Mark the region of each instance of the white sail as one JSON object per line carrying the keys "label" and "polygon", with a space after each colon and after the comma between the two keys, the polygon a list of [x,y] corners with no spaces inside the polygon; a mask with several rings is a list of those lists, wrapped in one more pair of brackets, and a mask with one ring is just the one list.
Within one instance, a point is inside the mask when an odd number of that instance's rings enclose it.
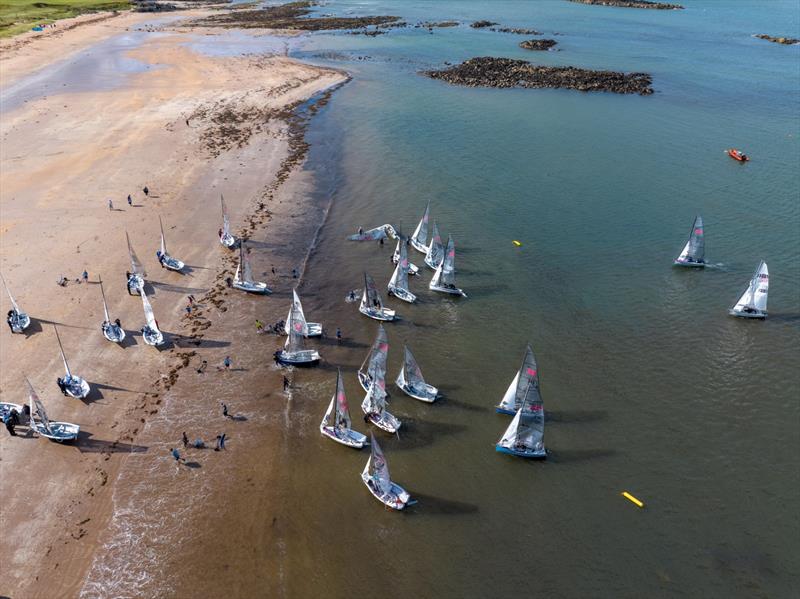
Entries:
{"label": "white sail", "polygon": [[379,324],[378,331],[375,339],[369,353],[362,364],[359,370],[359,379],[366,379],[361,383],[366,389],[371,381],[380,375],[385,377],[387,365],[388,351],[389,347],[387,334],[383,326]]}
{"label": "white sail", "polygon": [[362,295],[362,306],[370,309],[381,310],[383,309],[383,303],[373,278],[365,272],[364,274],[365,286]]}
{"label": "white sail", "polygon": [[30,418],[38,417],[41,425],[48,434],[52,434],[51,426],[43,405],[40,399],[31,384],[29,380],[25,377],[29,392],[29,400],[31,413]]}
{"label": "white sail", "polygon": [[767,264],[762,260],[757,267],[753,275],[747,288],[734,306],[732,311],[738,314],[758,313],[765,314],[767,311],[767,305],[769,282],[769,274]]}
{"label": "white sail", "polygon": [[412,243],[417,247],[427,247],[429,213],[430,207],[430,201],[429,199],[424,213],[411,238]]}
{"label": "white sail", "polygon": [[337,381],[336,390],[332,400],[334,403],[334,419],[332,424],[334,428],[343,429],[349,429],[351,426],[351,419],[345,393],[343,380],[340,369],[337,369]]}
{"label": "white sail", "polygon": [[160,333],[158,325],[156,321],[152,307],[143,289],[140,292],[142,300],[145,317],[147,326],[155,333]]}
{"label": "white sail", "polygon": [[285,344],[285,350],[290,353],[295,353],[305,349],[303,330],[303,324],[300,318],[297,308],[293,303],[287,322],[289,330],[287,340]]}
{"label": "white sail", "polygon": [[454,263],[455,257],[455,248],[452,236],[449,236],[447,246],[442,259],[431,281],[431,287],[455,288],[455,267]]}
{"label": "white sail", "polygon": [[141,262],[133,249],[133,248],[128,234],[126,230],[126,237],[129,254],[130,261],[131,265],[131,274],[137,274],[143,277],[148,275],[147,274]]}
{"label": "white sail", "polygon": [[252,284],[254,282],[252,272],[252,268],[249,255],[249,250],[245,246],[244,240],[240,245],[240,260],[241,264],[242,280],[246,283]]}
{"label": "white sail", "polygon": [[367,414],[376,414],[383,416],[386,409],[386,402],[385,379],[383,373],[378,373],[369,386],[367,394],[362,402],[362,410]]}
{"label": "white sail", "polygon": [[444,257],[444,249],[436,221],[434,221],[431,242],[425,259],[425,263],[432,268],[436,269]]}
{"label": "white sail", "polygon": [[517,429],[518,431],[522,410],[517,410],[515,415],[511,422],[501,437],[497,444],[510,449],[516,443],[517,435]]}
{"label": "white sail", "polygon": [[675,262],[681,264],[700,264],[704,263],[705,250],[704,233],[704,229],[702,217],[698,215],[694,222],[687,241],[684,247]]}
{"label": "white sail", "polygon": [[[290,316],[294,309],[294,312],[296,321],[300,322],[302,327],[302,333],[304,336],[308,336],[308,325],[304,313],[300,299],[295,289],[293,289],[293,303],[290,309]],[[289,319],[287,317],[287,324]]]}
{"label": "white sail", "polygon": [[392,489],[392,484],[388,467],[384,454],[374,436],[375,435],[371,435],[371,452],[367,469],[370,478],[378,490],[383,494],[388,494]]}
{"label": "white sail", "polygon": [[229,218],[224,198],[221,193],[221,205],[223,221],[223,225],[222,229],[223,233],[222,237],[226,237],[230,236],[230,225]]}
{"label": "white sail", "polygon": [[534,355],[531,346],[527,345],[521,366],[497,408],[505,412],[513,412],[521,408],[527,413],[533,404],[541,401],[539,386],[538,366]]}
{"label": "white sail", "polygon": [[10,291],[4,278],[0,274],[0,278],[2,278],[3,284],[10,300],[12,306],[15,312],[19,314],[21,312],[15,300]]}
{"label": "white sail", "polygon": [[412,389],[417,389],[421,392],[425,390],[427,386],[418,364],[410,350],[406,345],[404,348],[404,363],[403,367],[404,371],[404,376],[408,386]]}

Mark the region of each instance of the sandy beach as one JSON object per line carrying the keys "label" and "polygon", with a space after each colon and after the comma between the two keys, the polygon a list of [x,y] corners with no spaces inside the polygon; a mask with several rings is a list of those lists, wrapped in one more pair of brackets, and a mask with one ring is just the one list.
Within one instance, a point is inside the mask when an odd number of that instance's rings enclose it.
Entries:
{"label": "sandy beach", "polygon": [[[182,564],[194,564],[181,592],[211,594],[237,579],[248,584],[247,563],[204,568],[206,541],[238,543],[236,526],[221,537],[215,512],[268,503],[277,489],[247,488],[248,472],[257,467],[262,474],[277,466],[263,460],[269,449],[262,436],[276,421],[268,408],[285,404],[280,371],[265,366],[282,339],[263,334],[263,352],[243,352],[244,343],[254,343],[256,317],[269,324],[285,316],[293,283],[292,268],[299,270],[326,209],[303,200],[311,182],[298,168],[304,159],[303,125],[315,106],[293,113],[290,108],[347,80],[345,74],[270,55],[208,56],[191,49],[192,29],[149,31],[154,15],[124,14],[26,41],[4,43],[2,69],[3,114],[0,126],[0,191],[2,271],[18,303],[34,320],[24,335],[12,335],[5,327],[0,342],[0,398],[17,404],[28,401],[23,376],[27,375],[53,418],[82,425],[78,444],[61,446],[25,433],[0,436],[0,464],[3,503],[0,594],[13,597],[128,596],[132,588],[152,589],[145,580],[130,580],[121,562],[139,566],[153,548],[137,542],[136,531],[129,531],[130,546],[119,547],[120,531],[133,527],[205,524],[192,546],[166,548],[158,554],[158,568],[180,576]],[[226,289],[224,281],[236,269],[237,255],[219,245],[220,193],[225,195],[235,235],[250,238],[255,274],[276,291],[270,299],[254,298]],[[61,91],[58,85],[66,67],[104,51],[103,44],[123,36],[132,47],[122,54],[135,66],[116,70],[93,90]],[[148,272],[146,289],[168,344],[161,352],[144,344],[138,331],[144,322],[140,298],[127,295],[123,274],[129,269],[125,231]],[[210,443],[225,430],[233,447],[262,438],[259,454],[239,453],[233,470],[227,452],[202,451],[186,455],[189,465],[177,467],[169,455],[185,431]],[[61,396],[54,380],[63,373],[53,325],[58,327],[71,370],[89,381],[93,390],[85,401]],[[102,338],[101,276],[112,318],[120,318],[129,338],[121,348]],[[161,269],[154,254],[159,245],[158,217],[163,221],[170,252],[188,264],[184,275]],[[211,495],[199,511],[191,499],[201,488],[224,477],[242,493]],[[127,487],[125,473],[139,468],[149,471],[147,493]],[[223,419],[219,402],[228,402],[234,419]],[[51,85],[44,91],[26,84],[36,78]],[[218,370],[227,355],[234,361],[230,373]],[[189,294],[197,299],[193,313],[185,313]],[[125,516],[125,506],[144,512],[132,519]],[[195,372],[204,359],[208,365],[205,374]],[[89,284],[76,282],[85,268]],[[64,288],[55,283],[62,275],[70,281]],[[11,308],[4,293],[2,310]]]}

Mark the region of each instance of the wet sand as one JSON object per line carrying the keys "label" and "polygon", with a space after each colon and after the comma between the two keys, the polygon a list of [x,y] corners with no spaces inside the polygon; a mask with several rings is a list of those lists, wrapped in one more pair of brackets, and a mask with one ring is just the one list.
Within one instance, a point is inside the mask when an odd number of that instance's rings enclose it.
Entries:
{"label": "wet sand", "polygon": [[[326,208],[305,200],[311,181],[298,168],[304,158],[303,120],[286,109],[346,80],[345,74],[273,56],[208,57],[188,49],[191,30],[150,34],[124,56],[140,62],[141,72],[126,72],[108,88],[27,98],[18,108],[3,113],[0,128],[0,190],[2,271],[19,304],[34,320],[26,335],[0,334],[0,399],[20,403],[27,402],[22,375],[28,375],[53,419],[75,422],[83,427],[78,444],[62,446],[29,436],[0,436],[3,542],[0,554],[3,571],[0,594],[16,597],[127,596],[134,593],[161,594],[173,584],[157,573],[186,574],[181,591],[207,594],[237,578],[254,585],[245,563],[222,565],[208,553],[211,543],[224,553],[218,534],[226,522],[219,514],[237,508],[244,529],[247,511],[266,507],[275,488],[267,432],[280,418],[282,373],[268,364],[282,338],[254,335],[255,317],[268,324],[286,316],[294,268],[300,268]],[[4,90],[75,54],[153,19],[152,15],[122,15],[4,50],[2,84]],[[271,298],[250,297],[225,289],[224,279],[236,269],[236,256],[217,243],[220,192],[225,195],[234,234],[252,238],[254,272],[276,291]],[[123,276],[129,268],[125,230],[148,272],[146,289],[169,345],[161,351],[145,346],[138,331],[144,321],[140,299],[127,295]],[[54,380],[63,373],[52,323],[57,323],[72,372],[88,380],[94,389],[85,401],[60,396]],[[184,431],[209,443],[224,430],[230,437],[228,452],[189,451],[188,466],[177,467],[168,452]],[[103,316],[98,277],[103,279],[112,319],[119,317],[129,336],[122,348],[107,342],[99,331]],[[163,220],[170,253],[188,264],[185,275],[160,269],[156,259],[159,214]],[[200,305],[189,317],[184,312],[190,293]],[[217,371],[226,354],[234,360],[231,372]],[[220,401],[227,402],[235,419],[222,419]],[[209,363],[205,375],[195,373],[202,359]],[[90,284],[74,282],[86,268]],[[65,288],[55,285],[61,274],[71,280]],[[257,485],[247,473],[258,469]],[[238,492],[211,492],[213,486]],[[10,309],[5,295],[0,307]]]}

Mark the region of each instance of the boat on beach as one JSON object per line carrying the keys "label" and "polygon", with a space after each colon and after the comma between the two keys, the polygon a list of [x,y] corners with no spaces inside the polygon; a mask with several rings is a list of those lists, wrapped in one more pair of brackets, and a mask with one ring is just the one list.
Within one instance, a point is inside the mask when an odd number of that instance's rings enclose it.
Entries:
{"label": "boat on beach", "polygon": [[525,458],[540,459],[546,458],[546,450],[543,443],[544,423],[544,412],[540,405],[537,409],[524,415],[522,409],[517,410],[516,414],[495,447],[497,452],[503,453]]}
{"label": "boat on beach", "polygon": [[397,238],[397,233],[394,227],[390,224],[384,224],[384,225],[370,229],[365,231],[361,229],[355,234],[348,236],[346,240],[353,241],[377,241],[388,238],[394,239]]}
{"label": "boat on beach", "polygon": [[763,319],[767,318],[767,305],[769,282],[769,274],[767,264],[762,260],[757,267],[746,289],[737,302],[729,311],[730,315],[742,318]]}
{"label": "boat on beach", "polygon": [[239,264],[235,273],[232,284],[234,288],[250,293],[259,294],[271,294],[271,291],[264,282],[258,282],[253,279],[251,261],[250,263],[249,251],[245,246],[244,239],[239,243]]}
{"label": "boat on beach", "polygon": [[317,350],[305,348],[303,329],[302,322],[297,306],[293,303],[287,320],[288,330],[288,334],[284,349],[275,351],[275,359],[279,364],[303,366],[309,366],[318,363],[321,358]]}
{"label": "boat on beach", "polygon": [[394,310],[384,307],[382,300],[378,292],[377,287],[372,277],[364,272],[364,289],[362,293],[362,298],[359,307],[359,311],[366,316],[373,319],[381,321],[391,321],[395,319],[396,313]]}
{"label": "boat on beach", "polygon": [[436,221],[434,221],[431,241],[424,260],[425,264],[432,269],[436,270],[444,257],[444,249]]}
{"label": "boat on beach", "polygon": [[169,255],[167,249],[162,220],[159,215],[159,220],[161,236],[161,242],[160,249],[157,253],[157,257],[162,267],[171,270],[179,272],[185,267],[185,263]]}
{"label": "boat on beach", "polygon": [[67,361],[56,325],[53,325],[59,347],[60,352],[65,370],[65,376],[58,380],[59,386],[66,394],[74,398],[83,399],[87,397],[90,391],[90,386],[88,382],[82,378],[72,374]]}
{"label": "boat on beach", "polygon": [[361,475],[362,480],[373,496],[386,506],[395,510],[401,510],[411,503],[411,498],[408,492],[399,485],[391,481],[388,466],[384,455],[373,434],[371,440],[371,454]]}
{"label": "boat on beach", "polygon": [[302,333],[304,337],[322,337],[322,326],[320,323],[308,322],[305,317],[300,299],[295,289],[293,289],[293,303],[291,307],[284,326],[284,332],[288,335],[290,330],[289,321],[293,310],[295,310],[295,319],[302,324]]}
{"label": "boat on beach", "polygon": [[160,330],[151,305],[143,289],[140,293],[142,300],[146,323],[141,329],[141,333],[146,344],[151,346],[158,347],[164,343],[164,338],[163,334]]}
{"label": "boat on beach", "polygon": [[396,385],[405,393],[411,397],[429,403],[434,402],[438,394],[438,389],[435,387],[426,383],[422,375],[421,370],[413,355],[408,347],[404,345],[404,362],[400,372],[396,380]]}
{"label": "boat on beach", "polygon": [[7,322],[9,325],[12,333],[21,333],[29,326],[31,321],[29,316],[20,309],[9,289],[4,278],[0,275],[4,286],[12,306],[7,315]]}
{"label": "boat on beach", "polygon": [[352,424],[345,393],[341,370],[337,368],[337,379],[335,391],[324,417],[320,425],[320,433],[336,442],[353,448],[360,449],[367,443],[367,437],[351,428]]}
{"label": "boat on beach", "polygon": [[386,408],[385,372],[376,372],[375,378],[371,383],[364,399],[361,405],[362,410],[365,414],[367,420],[379,428],[389,433],[395,434],[401,427],[401,421],[389,412]]}
{"label": "boat on beach", "polygon": [[430,201],[429,199],[424,213],[420,221],[410,239],[410,244],[420,253],[427,254],[429,250],[428,239],[428,228],[430,205]]}
{"label": "boat on beach", "polygon": [[538,366],[530,344],[528,344],[520,367],[500,402],[496,407],[496,413],[514,415],[520,408],[526,413],[532,410],[534,403],[542,403],[539,386]]}
{"label": "boat on beach", "polygon": [[31,429],[40,436],[44,437],[57,442],[64,442],[77,439],[80,431],[80,426],[75,424],[66,422],[50,421],[46,413],[43,405],[28,379],[25,378],[29,390],[30,418],[29,425]]}
{"label": "boat on beach", "polygon": [[230,232],[230,223],[226,205],[223,197],[221,193],[221,200],[222,218],[223,220],[222,227],[219,231],[219,239],[221,244],[228,249],[232,249],[236,243],[236,239]]}
{"label": "boat on beach", "polygon": [[396,266],[392,276],[388,284],[388,294],[408,303],[414,303],[417,299],[416,295],[411,292],[408,287],[409,264],[405,244],[402,244],[400,253],[401,255],[400,259]]}
{"label": "boat on beach", "polygon": [[128,293],[131,295],[135,295],[144,289],[144,278],[147,274],[141,262],[133,249],[128,233],[126,232],[126,238],[130,262],[131,266],[131,270],[128,274],[127,283]]}
{"label": "boat on beach", "polygon": [[703,222],[702,217],[698,215],[694,222],[687,241],[679,256],[674,260],[673,264],[677,266],[694,267],[704,267],[706,263],[704,257],[705,253],[704,232]]}
{"label": "boat on beach", "polygon": [[5,420],[7,414],[11,414],[14,410],[18,414],[22,414],[23,406],[19,404],[8,402],[0,402],[0,420]]}
{"label": "boat on beach", "polygon": [[[399,238],[391,259],[392,263],[396,265],[400,262],[403,255],[405,255],[407,260],[407,253],[406,242],[401,238]],[[408,274],[414,276],[419,275],[419,268],[415,265],[409,262],[408,263]]]}
{"label": "boat on beach", "polygon": [[443,258],[439,264],[429,284],[430,290],[457,296],[467,297],[466,293],[455,285],[455,268],[454,264],[455,258],[455,246],[451,235],[449,237],[445,253]]}
{"label": "boat on beach", "polygon": [[376,372],[382,372],[384,377],[386,375],[388,351],[389,348],[387,335],[383,326],[379,324],[378,330],[370,351],[359,368],[357,376],[360,384],[364,391],[368,391],[370,385],[376,376]]}
{"label": "boat on beach", "polygon": [[126,333],[119,323],[119,319],[113,322],[111,321],[105,296],[102,279],[99,279],[99,283],[100,287],[103,304],[104,314],[105,318],[101,326],[104,337],[108,340],[115,343],[120,343],[125,339]]}

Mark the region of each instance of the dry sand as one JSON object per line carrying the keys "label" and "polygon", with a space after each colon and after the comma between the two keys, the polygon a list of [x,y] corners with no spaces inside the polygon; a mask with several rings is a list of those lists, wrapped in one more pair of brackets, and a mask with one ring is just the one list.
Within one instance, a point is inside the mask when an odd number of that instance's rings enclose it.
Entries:
{"label": "dry sand", "polygon": [[[26,335],[11,335],[6,326],[0,333],[0,400],[26,403],[23,374],[28,375],[52,418],[79,423],[83,432],[77,445],[60,445],[30,436],[0,436],[1,529],[0,596],[35,597],[120,596],[136,587],[113,564],[115,542],[126,523],[118,508],[144,509],[172,493],[196,490],[228,472],[232,484],[246,484],[248,468],[268,469],[269,440],[262,442],[260,458],[239,455],[237,472],[229,472],[223,453],[205,452],[196,467],[177,470],[167,451],[178,444],[185,423],[170,420],[191,413],[196,417],[190,436],[209,440],[227,424],[218,414],[221,400],[250,415],[249,432],[233,433],[234,442],[254,439],[275,420],[260,418],[270,406],[280,414],[282,373],[267,366],[278,337],[258,337],[264,352],[242,351],[253,339],[254,318],[270,323],[287,312],[292,267],[300,268],[325,208],[302,202],[310,182],[296,167],[303,160],[302,122],[284,109],[346,80],[342,73],[304,65],[283,57],[260,56],[209,58],[185,47],[191,31],[149,36],[130,56],[153,67],[127,77],[122,84],[108,90],[53,94],[33,99],[3,115],[0,124],[0,267],[19,304],[34,320]],[[14,46],[5,44],[0,65],[3,89],[35,71],[150,19],[152,15],[125,14]],[[225,289],[224,278],[234,271],[237,257],[217,243],[220,192],[225,194],[235,234],[254,238],[255,271],[277,291],[272,298],[243,297]],[[245,563],[218,570],[203,567],[204,541],[186,534],[188,545],[181,554],[163,546],[157,561],[184,576],[179,594],[224,591],[232,578],[248,577]],[[147,291],[170,346],[161,351],[144,345],[138,331],[144,320],[140,299],[127,295],[123,273],[129,268],[125,230],[148,270]],[[72,371],[91,382],[93,393],[84,401],[61,396],[54,382],[63,372],[52,324],[57,323]],[[120,317],[131,341],[122,348],[101,336],[102,308],[98,279],[102,275],[112,318]],[[213,539],[220,523],[178,496],[171,508],[186,507],[177,523],[190,531],[198,521],[209,525],[197,535]],[[205,503],[211,509],[269,503],[270,491],[255,487],[235,498],[212,493]],[[190,265],[184,275],[160,269],[156,259],[159,214],[163,219],[170,252]],[[133,483],[118,473],[152,472],[146,495],[124,485]],[[233,357],[235,372],[216,372],[226,354]],[[192,293],[201,305],[190,318],[183,312]],[[206,376],[194,372],[203,359],[209,364]],[[91,283],[74,282],[85,268]],[[55,283],[62,274],[71,280],[64,289]],[[7,312],[9,300],[3,295],[0,307]],[[175,484],[174,476],[193,477]],[[139,555],[128,547],[130,562]]]}

